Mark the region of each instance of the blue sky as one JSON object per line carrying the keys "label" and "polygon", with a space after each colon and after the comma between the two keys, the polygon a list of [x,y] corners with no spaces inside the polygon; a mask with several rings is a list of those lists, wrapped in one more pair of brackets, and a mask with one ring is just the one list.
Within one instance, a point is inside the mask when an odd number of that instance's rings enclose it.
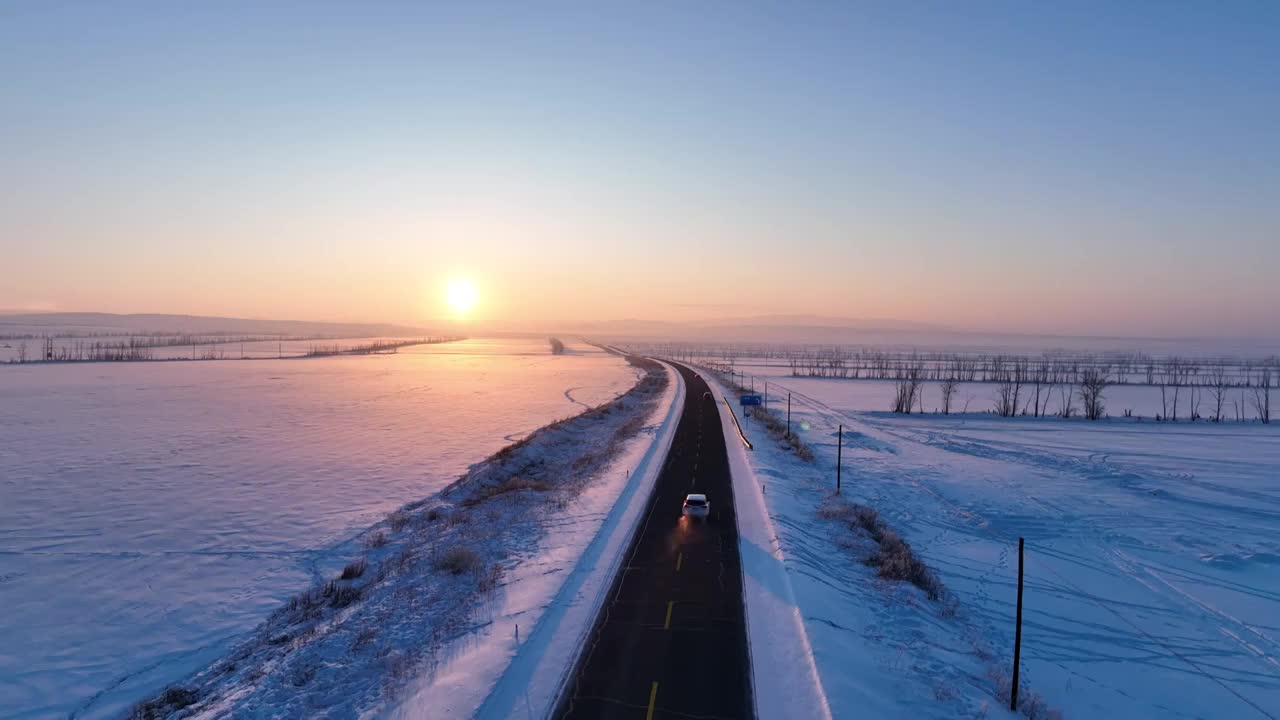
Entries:
{"label": "blue sky", "polygon": [[512,326],[627,317],[661,318],[713,305],[718,316],[797,313],[902,319],[980,329],[1131,335],[1280,335],[1280,42],[1280,6],[1269,3],[839,3],[792,6],[725,4],[473,4],[453,9],[417,4],[32,3],[0,5],[0,249],[7,261],[0,306],[428,322],[439,311],[438,289],[453,276],[473,277],[488,321]]}

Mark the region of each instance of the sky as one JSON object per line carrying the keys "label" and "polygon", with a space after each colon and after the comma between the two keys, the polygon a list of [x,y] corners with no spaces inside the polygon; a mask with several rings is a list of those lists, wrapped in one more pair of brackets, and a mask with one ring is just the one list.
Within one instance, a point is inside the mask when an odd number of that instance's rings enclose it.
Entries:
{"label": "sky", "polygon": [[448,284],[469,280],[477,297],[463,324],[504,329],[538,329],[627,318],[692,321],[777,314],[887,320],[978,330],[1099,335],[1280,337],[1280,4],[1267,2],[575,3],[72,3],[16,0],[0,6],[0,309],[159,312],[433,325],[461,321],[444,300]]}

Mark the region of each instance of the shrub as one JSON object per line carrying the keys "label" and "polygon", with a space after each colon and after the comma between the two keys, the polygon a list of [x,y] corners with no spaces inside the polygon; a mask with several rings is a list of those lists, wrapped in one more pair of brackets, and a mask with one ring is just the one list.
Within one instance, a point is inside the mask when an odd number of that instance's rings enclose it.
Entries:
{"label": "shrub", "polygon": [[879,576],[886,579],[909,582],[924,591],[930,600],[938,600],[942,595],[942,586],[932,572],[915,554],[909,544],[893,531],[885,529],[877,549],[866,560],[867,564],[877,569]]}
{"label": "shrub", "polygon": [[504,574],[504,570],[501,564],[493,563],[481,577],[479,583],[479,590],[482,592],[490,592],[497,588]]}
{"label": "shrub", "polygon": [[765,410],[761,407],[756,407],[750,412],[752,417],[760,421],[771,436],[780,441],[782,446],[789,449],[795,453],[797,457],[806,462],[812,462],[815,458],[811,448],[796,434],[788,432],[786,423],[779,414],[772,410]]}
{"label": "shrub", "polygon": [[404,510],[396,510],[387,516],[388,522],[393,532],[399,532],[407,526],[410,520],[410,516]]}
{"label": "shrub", "polygon": [[343,569],[340,579],[349,580],[361,577],[367,568],[367,560],[363,557],[358,559],[347,564]]}
{"label": "shrub", "polygon": [[282,618],[287,624],[296,624],[317,618],[324,601],[320,588],[312,587],[294,596],[282,607],[275,612],[274,617]]}
{"label": "shrub", "polygon": [[471,549],[461,546],[453,546],[437,557],[434,564],[437,570],[447,571],[454,575],[458,575],[476,568],[480,562],[480,556]]}
{"label": "shrub", "polygon": [[842,520],[852,527],[860,529],[876,544],[876,548],[865,560],[866,564],[876,568],[878,576],[890,580],[909,582],[924,591],[931,601],[943,599],[946,594],[944,587],[934,574],[914,552],[910,545],[888,526],[873,508],[855,503],[833,502],[820,507],[819,514],[825,518]]}
{"label": "shrub", "polygon": [[[1034,691],[1024,684],[1020,683],[1017,704],[1018,712],[1030,720],[1060,720],[1064,717],[1061,711],[1050,708],[1046,700],[1038,693]],[[989,679],[993,682],[995,699],[1007,704],[1011,694],[1012,682],[1008,675],[998,668],[991,668],[988,672]]]}
{"label": "shrub", "polygon": [[378,531],[366,539],[366,546],[370,548],[379,548],[385,546],[387,543],[387,538],[385,533],[381,531]]}
{"label": "shrub", "polygon": [[359,600],[362,594],[360,588],[348,584],[344,584],[337,581],[329,581],[324,587],[322,594],[331,608],[340,609],[346,607]]}
{"label": "shrub", "polygon": [[179,686],[169,686],[159,696],[138,704],[132,710],[129,716],[131,720],[158,720],[194,704],[200,699],[197,691]]}
{"label": "shrub", "polygon": [[464,505],[473,506],[484,502],[495,497],[520,490],[530,490],[540,492],[551,490],[551,485],[545,481],[527,479],[517,476],[512,476],[495,485],[489,485],[478,488],[468,500],[464,501]]}

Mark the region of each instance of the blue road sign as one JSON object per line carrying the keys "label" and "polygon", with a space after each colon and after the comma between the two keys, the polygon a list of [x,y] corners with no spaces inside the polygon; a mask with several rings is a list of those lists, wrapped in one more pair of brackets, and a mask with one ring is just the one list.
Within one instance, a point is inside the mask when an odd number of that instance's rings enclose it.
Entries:
{"label": "blue road sign", "polygon": [[740,402],[743,407],[750,406],[759,406],[763,404],[763,399],[761,395],[757,394],[745,394],[740,397]]}

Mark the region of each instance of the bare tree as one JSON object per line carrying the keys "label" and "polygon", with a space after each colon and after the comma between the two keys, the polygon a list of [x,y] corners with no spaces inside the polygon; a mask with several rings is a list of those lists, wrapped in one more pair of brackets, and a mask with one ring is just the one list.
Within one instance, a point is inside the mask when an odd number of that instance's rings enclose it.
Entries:
{"label": "bare tree", "polygon": [[1074,393],[1070,384],[1064,383],[1059,386],[1060,404],[1058,415],[1063,418],[1068,418],[1072,417],[1074,413],[1073,400]]}
{"label": "bare tree", "polygon": [[1210,394],[1213,401],[1214,410],[1212,418],[1213,422],[1217,423],[1222,421],[1224,404],[1228,393],[1227,371],[1225,365],[1219,364],[1214,367],[1209,377],[1210,385]]}
{"label": "bare tree", "polygon": [[1273,380],[1273,368],[1271,362],[1263,362],[1259,368],[1253,388],[1253,404],[1260,420],[1265,424],[1269,424],[1271,420],[1271,413],[1270,392]]}
{"label": "bare tree", "polygon": [[1035,417],[1039,417],[1040,413],[1040,403],[1043,387],[1047,380],[1049,371],[1047,361],[1042,360],[1031,370],[1030,379],[1034,388],[1033,409],[1033,413]]}
{"label": "bare tree", "polygon": [[1103,402],[1103,392],[1109,384],[1109,367],[1105,366],[1087,367],[1081,371],[1079,383],[1079,391],[1085,415],[1090,420],[1097,420],[1101,418],[1105,410],[1105,406]]}
{"label": "bare tree", "polygon": [[1020,406],[1019,401],[1025,377],[1026,362],[1015,358],[1006,369],[1004,357],[993,361],[993,374],[996,375],[997,384],[995,402],[995,412],[1002,417],[1011,417],[1017,414]]}
{"label": "bare tree", "polygon": [[919,363],[899,368],[898,376],[895,380],[895,395],[893,412],[898,413],[910,414],[922,395],[922,382],[923,368]]}
{"label": "bare tree", "polygon": [[27,362],[27,345],[25,341],[19,344],[18,349],[18,362],[23,363]]}
{"label": "bare tree", "polygon": [[942,409],[944,414],[949,414],[951,409],[953,399],[957,389],[957,381],[953,378],[949,377],[940,383],[940,389],[942,401]]}
{"label": "bare tree", "polygon": [[1159,376],[1160,380],[1159,385],[1161,402],[1162,408],[1161,413],[1157,416],[1157,420],[1168,419],[1169,415],[1168,390],[1168,374],[1164,373]]}
{"label": "bare tree", "polygon": [[994,411],[1001,417],[1009,417],[1015,414],[1016,410],[1014,384],[1012,380],[1004,380],[997,385],[996,390]]}
{"label": "bare tree", "polygon": [[1180,390],[1184,377],[1183,373],[1182,360],[1176,356],[1169,358],[1166,374],[1168,384],[1172,386],[1173,390],[1171,408],[1166,410],[1166,417],[1174,422],[1177,422],[1178,405]]}

